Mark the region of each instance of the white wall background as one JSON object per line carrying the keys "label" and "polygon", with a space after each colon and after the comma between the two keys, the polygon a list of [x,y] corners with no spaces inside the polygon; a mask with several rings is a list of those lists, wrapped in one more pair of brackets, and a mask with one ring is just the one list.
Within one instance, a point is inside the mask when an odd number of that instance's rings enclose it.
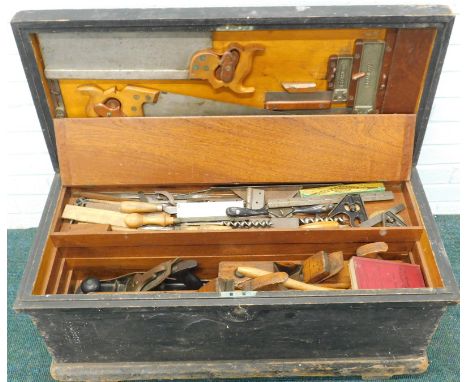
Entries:
{"label": "white wall background", "polygon": [[[168,1],[117,0],[105,1],[82,0],[78,2],[66,2],[58,0],[47,0],[35,1],[18,0],[2,3],[3,19],[1,34],[4,52],[2,73],[6,73],[8,114],[7,123],[2,127],[7,133],[7,177],[6,190],[8,195],[7,210],[7,224],[9,228],[37,227],[52,179],[53,172],[38,120],[11,30],[8,24],[15,12],[25,9],[102,8],[110,8],[193,7],[201,3],[174,0]],[[438,214],[459,214],[459,202],[460,144],[462,133],[462,89],[466,89],[467,83],[461,72],[464,66],[462,40],[464,36],[463,23],[460,18],[455,26],[437,93],[418,167],[433,213]],[[204,1],[204,6],[242,6],[321,5],[379,4],[379,1],[310,1],[238,0],[233,3],[226,0]],[[455,12],[460,13],[460,4],[455,1],[423,1],[385,0],[380,4],[445,4],[451,6]]]}

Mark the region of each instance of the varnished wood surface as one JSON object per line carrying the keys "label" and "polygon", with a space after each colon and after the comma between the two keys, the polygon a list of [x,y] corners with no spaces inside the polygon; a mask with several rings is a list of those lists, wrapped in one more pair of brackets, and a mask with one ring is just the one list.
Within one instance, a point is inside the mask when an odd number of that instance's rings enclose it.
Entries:
{"label": "varnished wood surface", "polygon": [[413,113],[417,112],[425,78],[436,33],[436,29],[399,29],[395,40],[393,56],[387,84],[386,92],[384,97],[382,111],[384,113]]}
{"label": "varnished wood surface", "polygon": [[[233,245],[220,243],[216,245],[200,245],[182,246],[178,245],[164,246],[149,245],[133,246],[124,247],[116,246],[99,247],[95,246],[62,248],[61,250],[65,257],[70,258],[100,258],[104,259],[117,258],[123,258],[158,257],[211,258],[213,262],[221,257],[240,256],[245,261],[250,261],[248,257],[255,256],[266,256],[283,254],[287,255],[304,254],[308,256],[321,250],[325,250],[331,253],[339,250],[344,251],[344,257],[347,258],[355,254],[357,248],[367,242],[330,242],[329,243],[283,244]],[[414,242],[403,241],[401,242],[388,242],[390,250],[384,255],[385,259],[389,254],[404,253],[412,250],[414,246]]]}
{"label": "varnished wood surface", "polygon": [[410,219],[415,225],[422,226],[424,225],[422,218],[421,212],[420,212],[419,208],[411,182],[402,182],[403,189],[404,203],[407,207],[406,211]]}
{"label": "varnished wood surface", "polygon": [[49,238],[46,243],[41,261],[41,262],[33,288],[33,294],[45,294],[47,286],[50,281],[54,282],[53,269],[57,269],[58,247],[54,245],[51,239]]}
{"label": "varnished wood surface", "polygon": [[260,243],[274,243],[279,244],[340,242],[373,241],[383,240],[390,241],[414,241],[420,238],[422,231],[422,227],[382,227],[378,228],[344,228],[316,230],[274,229],[259,229],[219,231],[194,231],[118,232],[120,231],[91,234],[83,234],[71,232],[59,232],[51,234],[51,238],[55,245],[62,247],[116,246],[159,245],[190,245],[195,243],[200,244],[215,244],[220,242],[231,245],[246,244],[254,245]]}
{"label": "varnished wood surface", "polygon": [[125,185],[174,184],[299,182],[386,181],[408,180],[410,173],[415,121],[415,115],[323,115],[319,116],[262,116],[216,117],[56,119],[55,127],[62,181],[64,185]]}
{"label": "varnished wood surface", "polygon": [[433,253],[430,240],[425,230],[419,242],[418,242],[416,247],[418,250],[414,254],[417,263],[421,266],[426,284],[432,287],[437,288],[443,287],[444,285],[437,266],[434,256],[424,256],[425,253]]}

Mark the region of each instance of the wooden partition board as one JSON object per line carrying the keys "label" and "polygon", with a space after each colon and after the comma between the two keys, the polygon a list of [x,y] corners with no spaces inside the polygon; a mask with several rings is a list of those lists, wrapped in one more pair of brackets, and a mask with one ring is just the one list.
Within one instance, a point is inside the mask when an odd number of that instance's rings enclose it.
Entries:
{"label": "wooden partition board", "polygon": [[121,246],[156,245],[177,245],[181,246],[222,244],[229,245],[269,243],[272,245],[277,244],[346,242],[399,241],[414,241],[419,239],[423,231],[422,227],[387,227],[383,228],[352,228],[313,230],[293,229],[259,229],[215,231],[151,231],[125,232],[109,232],[94,234],[82,234],[78,232],[59,232],[51,234],[51,238],[55,245],[62,247]]}
{"label": "wooden partition board", "polygon": [[111,118],[58,119],[54,120],[62,183],[67,186],[158,185],[226,183],[295,183],[318,182],[395,181],[409,180],[415,128],[415,115],[396,115],[329,115],[193,117]]}

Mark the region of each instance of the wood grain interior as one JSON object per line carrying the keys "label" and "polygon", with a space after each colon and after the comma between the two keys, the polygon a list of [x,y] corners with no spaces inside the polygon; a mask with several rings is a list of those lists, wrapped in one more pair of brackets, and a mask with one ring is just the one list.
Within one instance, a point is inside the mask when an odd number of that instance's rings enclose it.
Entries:
{"label": "wood grain interior", "polygon": [[61,175],[63,184],[69,186],[180,184],[235,183],[284,183],[381,181],[400,181],[409,179],[411,166],[415,124],[415,115],[396,115],[251,116],[156,118],[110,118],[58,119],[54,121]]}

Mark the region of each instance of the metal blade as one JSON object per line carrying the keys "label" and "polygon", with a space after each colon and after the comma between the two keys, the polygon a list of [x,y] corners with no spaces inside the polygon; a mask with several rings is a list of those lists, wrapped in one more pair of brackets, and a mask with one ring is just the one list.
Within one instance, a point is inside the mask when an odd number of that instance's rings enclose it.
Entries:
{"label": "metal blade", "polygon": [[[342,195],[332,195],[328,196],[314,196],[303,198],[279,199],[273,199],[268,201],[268,208],[280,208],[287,207],[304,206],[322,204],[334,204],[338,203],[343,199]],[[360,194],[363,201],[365,202],[376,201],[393,200],[394,198],[393,192],[389,191],[385,191],[385,192],[367,193]]]}

